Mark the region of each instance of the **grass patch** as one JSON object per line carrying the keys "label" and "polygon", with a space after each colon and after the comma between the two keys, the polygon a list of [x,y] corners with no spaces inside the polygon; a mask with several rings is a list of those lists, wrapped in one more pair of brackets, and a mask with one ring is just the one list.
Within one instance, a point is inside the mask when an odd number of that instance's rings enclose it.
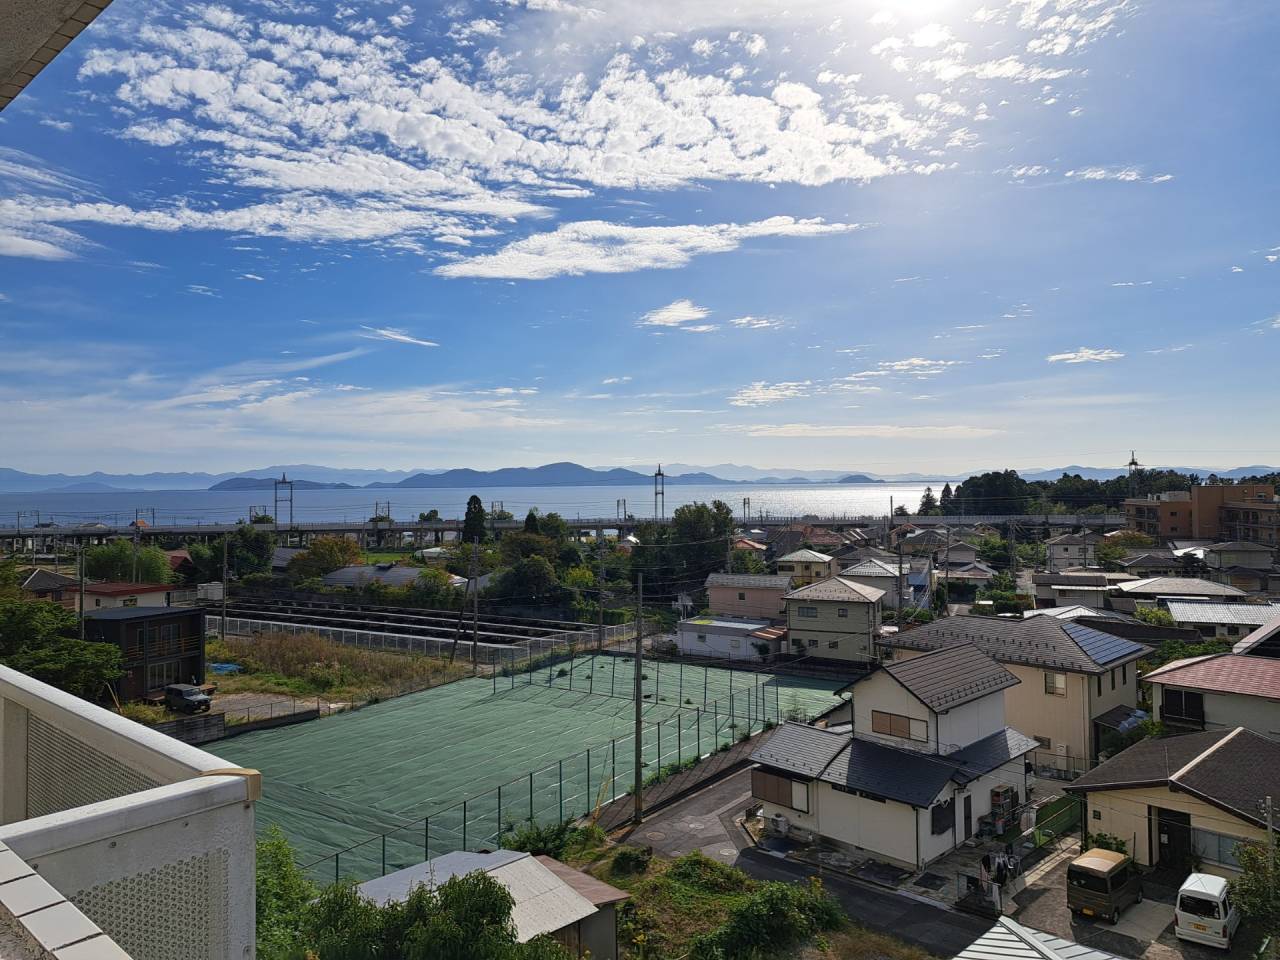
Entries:
{"label": "grass patch", "polygon": [[207,657],[212,662],[237,663],[241,672],[218,677],[219,693],[257,693],[304,698],[321,696],[331,701],[361,702],[385,698],[459,679],[469,673],[468,665],[416,654],[371,650],[348,646],[312,635],[267,634],[248,639],[232,637],[207,643]]}
{"label": "grass patch", "polygon": [[117,712],[122,716],[139,723],[150,726],[164,722],[173,718],[164,707],[140,702],[122,704]]}
{"label": "grass patch", "polygon": [[364,556],[364,562],[368,564],[391,563],[421,565],[412,558],[412,551],[365,551]]}
{"label": "grass patch", "polygon": [[890,936],[874,932],[855,926],[846,929],[816,936],[811,943],[794,954],[795,960],[932,960],[932,956],[925,951],[902,942]]}

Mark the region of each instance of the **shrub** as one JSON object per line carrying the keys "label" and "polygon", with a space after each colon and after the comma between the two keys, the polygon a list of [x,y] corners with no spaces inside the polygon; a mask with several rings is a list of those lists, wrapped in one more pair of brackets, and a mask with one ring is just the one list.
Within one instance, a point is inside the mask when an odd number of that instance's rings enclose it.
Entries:
{"label": "shrub", "polygon": [[154,725],[169,720],[166,710],[161,706],[139,702],[122,704],[118,711],[120,715],[141,724],[148,725]]}
{"label": "shrub", "polygon": [[702,891],[714,893],[725,893],[742,892],[747,878],[742,872],[709,857],[698,850],[674,860],[666,874],[667,878]]}
{"label": "shrub", "polygon": [[611,870],[616,875],[632,875],[646,872],[651,859],[651,851],[647,849],[628,845],[619,846],[613,860]]}
{"label": "shrub", "polygon": [[503,848],[523,851],[536,855],[544,855],[559,859],[582,856],[607,841],[604,831],[595,824],[575,828],[570,820],[561,823],[541,824],[527,822],[517,828],[511,828],[500,838]]}
{"label": "shrub", "polygon": [[783,950],[805,941],[820,932],[836,929],[846,921],[842,910],[822,888],[820,879],[812,878],[805,884],[766,883],[732,908],[728,919],[719,927],[694,939],[688,956],[696,960],[747,960]]}
{"label": "shrub", "polygon": [[1123,854],[1127,854],[1127,843],[1124,839],[1105,833],[1089,833],[1088,838],[1088,845],[1092,848],[1107,850]]}

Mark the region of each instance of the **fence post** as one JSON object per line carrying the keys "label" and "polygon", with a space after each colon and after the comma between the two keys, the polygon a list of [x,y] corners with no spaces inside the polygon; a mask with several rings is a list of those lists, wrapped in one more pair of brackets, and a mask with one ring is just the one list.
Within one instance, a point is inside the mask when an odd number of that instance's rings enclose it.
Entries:
{"label": "fence post", "polygon": [[678,703],[683,704],[683,659],[679,663],[678,699]]}
{"label": "fence post", "polygon": [[616,798],[616,737],[611,742],[611,799]]}
{"label": "fence post", "polygon": [[701,725],[701,715],[702,711],[697,711],[695,715],[696,719],[696,731],[697,743],[696,754],[700,759],[702,752]]}
{"label": "fence post", "polygon": [[676,716],[677,722],[677,756],[676,761],[678,765],[683,762],[682,733],[682,726],[683,714],[678,712]]}
{"label": "fence post", "polygon": [[590,775],[591,760],[590,757],[590,748],[587,748],[586,755],[586,799],[587,805],[585,810],[589,811],[595,808],[592,802]]}
{"label": "fence post", "polygon": [[614,682],[616,678],[617,655],[611,657],[612,663],[612,667],[610,691],[611,698],[615,695],[614,690]]}
{"label": "fence post", "polygon": [[340,853],[335,853],[334,857],[335,861],[335,871],[334,880],[336,884],[340,879],[340,866],[339,868]]}
{"label": "fence post", "polygon": [[559,822],[563,824],[564,818],[564,793],[563,770],[563,758],[558,763],[559,799]]}
{"label": "fence post", "polygon": [[382,875],[386,875],[386,835],[385,833],[381,835],[381,845]]}
{"label": "fence post", "polygon": [[467,810],[468,802],[465,798],[462,804],[462,850],[466,851],[467,841],[467,824],[468,814]]}
{"label": "fence post", "polygon": [[429,817],[424,818],[424,860],[430,860],[429,845]]}
{"label": "fence post", "polygon": [[707,704],[708,667],[704,664],[704,701],[703,705],[704,709]]}
{"label": "fence post", "polygon": [[500,783],[497,788],[497,803],[498,845],[501,846],[501,839],[503,831],[502,820],[502,786]]}

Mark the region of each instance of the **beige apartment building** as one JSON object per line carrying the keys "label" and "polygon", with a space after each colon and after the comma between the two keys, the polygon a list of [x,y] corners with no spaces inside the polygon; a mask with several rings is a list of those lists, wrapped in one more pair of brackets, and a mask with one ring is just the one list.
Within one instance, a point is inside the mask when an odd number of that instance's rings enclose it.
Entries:
{"label": "beige apartment building", "polygon": [[1128,527],[1160,539],[1179,538],[1210,540],[1228,539],[1277,544],[1277,518],[1280,514],[1274,487],[1268,484],[1219,484],[1194,486],[1188,491],[1175,491],[1124,500],[1124,507]]}
{"label": "beige apartment building", "polygon": [[708,608],[713,614],[747,619],[760,618],[768,620],[779,620],[786,616],[784,596],[792,587],[792,578],[788,575],[763,575],[711,573],[705,583],[708,594]]}
{"label": "beige apartment building", "polygon": [[1035,738],[1041,744],[1035,758],[1036,767],[1080,771],[1097,756],[1103,736],[1136,709],[1138,691],[1136,662],[1147,650],[1146,646],[1072,621],[1040,616],[1020,621],[989,617],[953,617],[909,629],[881,641],[891,649],[894,662],[927,652],[971,642],[1006,668],[1021,682],[1004,693],[1007,723]]}
{"label": "beige apartment building", "polygon": [[881,602],[884,591],[838,577],[830,578],[794,589],[785,596],[789,642],[794,653],[825,659],[861,663],[872,661],[877,657],[876,645],[881,623]]}
{"label": "beige apartment building", "polygon": [[838,572],[839,562],[832,556],[806,548],[794,551],[778,558],[775,567],[778,575],[791,577],[796,585],[804,585],[835,576]]}

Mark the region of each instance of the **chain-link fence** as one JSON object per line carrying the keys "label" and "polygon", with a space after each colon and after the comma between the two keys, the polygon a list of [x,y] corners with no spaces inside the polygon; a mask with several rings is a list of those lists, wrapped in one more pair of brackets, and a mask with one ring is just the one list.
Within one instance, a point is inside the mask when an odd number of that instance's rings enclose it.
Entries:
{"label": "chain-link fence", "polygon": [[[451,851],[499,848],[504,836],[529,823],[547,824],[598,813],[606,826],[620,825],[630,814],[631,802],[614,803],[630,796],[635,788],[634,763],[636,748],[634,735],[619,737],[564,758],[484,792],[304,865],[307,873],[320,882],[347,877],[364,881]],[[677,711],[659,722],[643,724],[640,747],[642,804],[648,810],[698,782],[745,761],[751,735],[776,725],[788,710],[787,701],[769,677],[749,687],[750,674],[720,682],[718,699],[706,676],[658,676],[656,669],[652,675],[642,672],[642,697],[651,703],[666,699]],[[566,696],[573,681],[573,695],[624,696],[620,686],[634,683],[634,673],[620,672],[610,694],[604,677],[630,658],[605,656],[582,658],[546,672],[494,674],[494,696]],[[812,709],[790,708],[796,719],[808,719]],[[631,699],[632,687],[628,686],[624,698]]]}

